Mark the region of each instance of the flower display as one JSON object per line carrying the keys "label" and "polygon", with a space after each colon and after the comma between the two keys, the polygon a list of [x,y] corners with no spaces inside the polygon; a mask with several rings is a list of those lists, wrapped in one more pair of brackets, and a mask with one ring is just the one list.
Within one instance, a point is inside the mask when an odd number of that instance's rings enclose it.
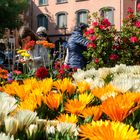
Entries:
{"label": "flower display", "polygon": [[32,50],[35,45],[35,41],[32,40],[30,41],[26,44],[25,44],[23,48],[25,49],[23,50]]}

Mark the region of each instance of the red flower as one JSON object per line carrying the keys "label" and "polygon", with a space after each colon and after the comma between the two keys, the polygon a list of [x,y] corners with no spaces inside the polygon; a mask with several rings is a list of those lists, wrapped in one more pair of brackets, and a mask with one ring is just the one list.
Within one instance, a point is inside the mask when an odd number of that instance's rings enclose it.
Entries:
{"label": "red flower", "polygon": [[93,28],[92,28],[88,30],[89,34],[93,34],[95,32]]}
{"label": "red flower", "polygon": [[26,50],[30,50],[34,48],[33,47],[35,46],[35,41],[31,40],[33,41],[29,41],[26,45],[25,43],[24,49]]}
{"label": "red flower", "polygon": [[137,6],[137,10],[140,11],[140,3],[138,3]]}
{"label": "red flower", "polygon": [[22,73],[22,72],[18,70],[14,70],[13,73],[17,75],[23,74]]}
{"label": "red flower", "polygon": [[94,27],[98,26],[98,22],[93,22],[92,24]]}
{"label": "red flower", "polygon": [[106,26],[104,25],[100,25],[100,29],[102,30],[106,30]]}
{"label": "red flower", "polygon": [[106,27],[110,26],[111,24],[107,18],[104,18],[102,22],[103,22],[104,25],[106,25]]}
{"label": "red flower", "polygon": [[138,40],[139,39],[135,36],[134,36],[130,38],[130,40],[132,43],[136,43]]}
{"label": "red flower", "polygon": [[87,46],[87,48],[91,48],[95,49],[96,47],[97,46],[93,43],[88,43]]}
{"label": "red flower", "polygon": [[48,71],[45,67],[41,66],[42,67],[38,68],[35,74],[36,77],[40,79],[42,79],[48,76]]}
{"label": "red flower", "polygon": [[69,65],[65,64],[66,65],[62,65],[60,69],[69,69],[71,67]]}
{"label": "red flower", "polygon": [[91,41],[95,41],[97,37],[94,35],[89,38]]}
{"label": "red flower", "polygon": [[65,71],[62,69],[60,69],[59,72],[61,75],[65,74]]}
{"label": "red flower", "polygon": [[119,58],[120,57],[116,54],[111,54],[109,57],[110,60],[115,60]]}
{"label": "red flower", "polygon": [[113,50],[117,50],[121,49],[121,46],[117,45],[118,46],[113,45],[112,48]]}
{"label": "red flower", "polygon": [[131,7],[129,7],[127,11],[129,13],[133,13],[133,11]]}

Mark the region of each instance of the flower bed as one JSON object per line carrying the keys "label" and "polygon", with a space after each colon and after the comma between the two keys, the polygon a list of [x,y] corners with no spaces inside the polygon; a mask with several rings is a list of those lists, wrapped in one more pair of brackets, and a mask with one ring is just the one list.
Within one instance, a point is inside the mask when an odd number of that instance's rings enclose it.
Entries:
{"label": "flower bed", "polygon": [[140,66],[134,66],[118,65],[111,68],[101,68],[97,70],[93,68],[89,70],[85,71],[79,70],[74,74],[74,82],[67,78],[54,80],[52,78],[48,78],[40,80],[33,78],[23,80],[22,83],[15,81],[10,84],[6,84],[5,86],[1,87],[0,100],[0,125],[1,137],[9,139],[25,139],[29,140],[34,139],[49,140],[53,139],[60,140],[58,139],[70,140],[68,139],[77,140],[82,138],[85,139],[99,139],[99,137],[104,140],[109,139],[113,140],[120,139],[139,139],[140,137],[139,130],[140,132],[140,118],[139,120],[140,111],[139,106],[140,108]]}

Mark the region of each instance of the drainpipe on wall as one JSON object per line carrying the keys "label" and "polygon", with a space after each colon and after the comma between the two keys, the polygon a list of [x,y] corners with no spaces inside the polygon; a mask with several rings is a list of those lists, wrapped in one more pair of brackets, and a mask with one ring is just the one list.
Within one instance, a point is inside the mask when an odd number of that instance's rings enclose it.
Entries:
{"label": "drainpipe on wall", "polygon": [[120,31],[121,31],[121,27],[122,23],[121,25],[122,20],[121,22],[122,18],[121,17],[122,17],[121,13],[122,15],[121,11],[122,13],[122,3],[121,2],[123,1],[120,0]]}

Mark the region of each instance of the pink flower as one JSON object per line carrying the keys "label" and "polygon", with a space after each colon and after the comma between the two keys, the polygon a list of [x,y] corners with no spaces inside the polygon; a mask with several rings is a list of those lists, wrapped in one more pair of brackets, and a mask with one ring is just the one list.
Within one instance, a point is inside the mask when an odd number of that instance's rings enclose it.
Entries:
{"label": "pink flower", "polygon": [[133,13],[133,11],[131,7],[129,7],[127,11],[129,13]]}
{"label": "pink flower", "polygon": [[109,57],[110,60],[115,60],[119,58],[120,57],[116,54],[111,54]]}
{"label": "pink flower", "polygon": [[140,3],[138,3],[137,6],[137,10],[140,11]]}
{"label": "pink flower", "polygon": [[139,28],[140,28],[140,21],[137,21],[135,24],[136,27]]}
{"label": "pink flower", "polygon": [[97,37],[94,35],[89,38],[91,41],[95,41]]}
{"label": "pink flower", "polygon": [[130,40],[132,43],[136,43],[138,40],[139,39],[135,36],[132,36],[130,39]]}
{"label": "pink flower", "polygon": [[95,58],[95,63],[99,63],[99,58]]}
{"label": "pink flower", "polygon": [[92,24],[94,27],[98,26],[98,22],[93,22]]}
{"label": "pink flower", "polygon": [[23,74],[22,73],[22,72],[18,70],[14,70],[13,73],[17,75]]}

